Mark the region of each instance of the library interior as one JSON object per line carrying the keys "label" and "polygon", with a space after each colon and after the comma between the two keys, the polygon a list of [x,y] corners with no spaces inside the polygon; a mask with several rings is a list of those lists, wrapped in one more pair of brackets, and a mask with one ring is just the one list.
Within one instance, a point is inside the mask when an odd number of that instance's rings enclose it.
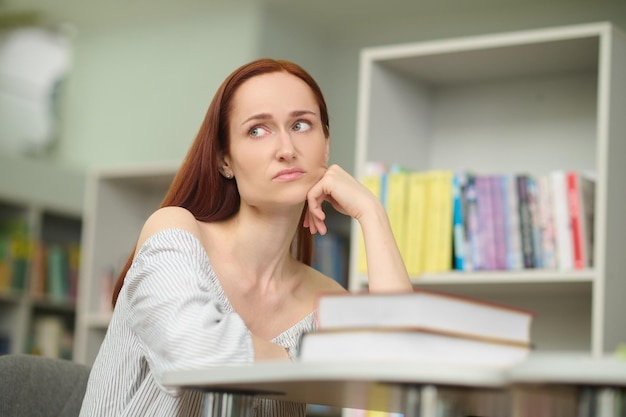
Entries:
{"label": "library interior", "polygon": [[[626,195],[622,181],[626,173],[626,2],[570,0],[322,0],[306,2],[287,0],[138,0],[126,3],[29,0],[0,0],[0,380],[0,415],[13,416],[28,398],[26,383],[43,391],[44,372],[58,372],[58,390],[70,379],[81,383],[57,395],[43,396],[34,410],[66,406],[67,417],[78,416],[88,377],[109,329],[115,285],[147,219],[161,204],[198,133],[211,99],[232,70],[263,57],[295,62],[314,78],[324,95],[329,114],[329,161],[357,179],[381,204],[414,292],[381,294],[368,292],[368,255],[362,226],[327,200],[323,204],[327,234],[313,234],[311,267],[337,282],[347,293],[319,293],[314,306],[315,328],[304,331],[285,363],[250,363],[230,375],[219,362],[215,373],[184,369],[159,377],[184,390],[205,392],[204,416],[253,415],[245,401],[262,397],[306,403],[304,414],[311,417],[478,416],[626,416],[626,264],[622,251],[626,246]],[[214,394],[247,393],[230,402]]]}

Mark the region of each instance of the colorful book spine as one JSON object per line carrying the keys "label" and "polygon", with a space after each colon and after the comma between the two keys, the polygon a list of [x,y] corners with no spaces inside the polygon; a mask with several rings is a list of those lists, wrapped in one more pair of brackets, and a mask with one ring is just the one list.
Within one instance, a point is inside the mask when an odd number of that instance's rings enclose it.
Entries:
{"label": "colorful book spine", "polygon": [[463,173],[456,173],[453,177],[452,187],[453,209],[453,239],[454,265],[454,269],[461,271],[465,271],[465,250],[466,242],[465,238],[464,213],[463,190],[465,186],[467,176]]}
{"label": "colorful book spine", "polygon": [[537,180],[537,184],[539,192],[539,211],[541,219],[542,240],[543,262],[544,269],[557,269],[555,237],[555,232],[553,214],[552,189],[549,177],[548,175],[540,175]]}
{"label": "colorful book spine", "polygon": [[595,188],[593,179],[578,172],[574,171],[569,171],[566,178],[568,194],[569,210],[571,229],[573,253],[573,265],[575,269],[584,269],[592,265],[593,237],[593,224],[594,200]]}
{"label": "colorful book spine", "polygon": [[532,176],[527,176],[527,188],[531,222],[531,230],[533,261],[534,268],[544,268],[543,259],[542,229],[541,214],[539,204],[540,197],[536,179]]}
{"label": "colorful book spine", "polygon": [[[379,165],[371,164],[366,169],[366,173],[361,180],[362,184],[371,192],[382,201],[383,195],[383,174],[380,170],[384,169]],[[367,274],[367,259],[364,240],[361,232],[358,244],[359,248],[357,263],[357,269],[360,274]]]}
{"label": "colorful book spine", "polygon": [[471,271],[481,269],[483,262],[483,258],[481,250],[481,245],[479,239],[480,234],[479,231],[478,208],[476,186],[476,176],[468,172],[464,193],[465,212],[466,214],[464,221],[465,225],[466,246],[465,251],[465,259],[464,266],[466,271]]}
{"label": "colorful book spine", "polygon": [[549,174],[551,182],[552,192],[552,200],[553,216],[555,232],[555,242],[557,266],[559,270],[564,271],[573,269],[573,254],[571,228],[568,199],[566,175],[565,171],[557,170]]}
{"label": "colorful book spine", "polygon": [[47,282],[48,294],[52,299],[63,300],[67,298],[68,290],[67,278],[68,274],[67,261],[67,253],[61,245],[53,244],[48,246],[47,255],[47,264],[48,278]]}
{"label": "colorful book spine", "polygon": [[452,180],[453,171],[439,170],[437,171],[428,171],[429,183],[428,189],[427,234],[427,240],[426,247],[427,253],[425,259],[425,272],[430,273],[436,273],[450,271],[452,264]]}
{"label": "colorful book spine", "polygon": [[523,264],[525,269],[534,268],[533,237],[532,227],[533,227],[530,204],[530,200],[528,192],[528,176],[522,174],[516,176],[518,197],[519,201],[520,233],[521,237]]}
{"label": "colorful book spine", "polygon": [[507,258],[507,270],[519,270],[523,268],[519,215],[518,209],[519,205],[516,183],[516,178],[514,174],[506,174],[501,177],[506,201],[505,218]]}
{"label": "colorful book spine", "polygon": [[407,257],[405,262],[407,270],[410,276],[415,277],[423,273],[424,269],[427,206],[428,190],[428,179],[426,173],[414,171],[408,174],[408,205],[407,214],[406,249]]}
{"label": "colorful book spine", "polygon": [[439,257],[439,266],[438,271],[445,272],[452,270],[453,258],[453,198],[452,185],[454,173],[448,170],[444,170],[439,172],[441,189],[440,196],[440,208],[442,215],[440,226],[441,239],[439,248],[440,252]]}
{"label": "colorful book spine", "polygon": [[582,222],[584,238],[584,243],[587,249],[585,263],[587,267],[592,267],[594,264],[594,245],[595,203],[595,193],[596,183],[595,174],[591,172],[582,172],[580,175],[581,192]]}
{"label": "colorful book spine", "polygon": [[476,177],[477,205],[478,208],[479,240],[481,248],[480,248],[484,261],[480,269],[488,270],[492,270],[496,269],[496,257],[494,232],[493,209],[491,183],[488,176],[482,175]]}
{"label": "colorful book spine", "polygon": [[495,175],[487,177],[490,184],[491,199],[493,214],[492,218],[493,226],[493,237],[495,256],[494,269],[499,270],[507,270],[507,250],[506,243],[505,214],[506,210],[505,191],[502,183],[501,176]]}
{"label": "colorful book spine", "polygon": [[400,167],[394,166],[386,176],[386,182],[385,205],[393,234],[403,259],[406,263],[408,257],[406,239],[406,233],[407,227],[406,222],[407,218],[408,192],[408,172],[404,169]]}

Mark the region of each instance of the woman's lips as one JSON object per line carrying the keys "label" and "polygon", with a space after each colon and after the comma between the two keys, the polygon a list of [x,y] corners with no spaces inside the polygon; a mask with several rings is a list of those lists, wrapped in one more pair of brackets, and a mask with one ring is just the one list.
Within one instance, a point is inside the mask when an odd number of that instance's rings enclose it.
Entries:
{"label": "woman's lips", "polygon": [[275,175],[273,179],[274,181],[285,182],[291,181],[301,178],[305,173],[303,169],[297,168],[289,168],[291,169],[286,169],[279,172]]}

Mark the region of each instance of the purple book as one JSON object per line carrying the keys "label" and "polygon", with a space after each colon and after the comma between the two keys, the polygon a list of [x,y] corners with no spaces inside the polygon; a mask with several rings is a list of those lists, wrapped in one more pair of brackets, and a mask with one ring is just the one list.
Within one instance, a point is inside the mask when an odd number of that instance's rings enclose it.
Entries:
{"label": "purple book", "polygon": [[494,270],[497,268],[496,257],[496,251],[493,207],[491,187],[491,182],[488,176],[481,175],[476,177],[477,204],[478,212],[478,224],[479,240],[484,261],[481,269],[490,270]]}
{"label": "purple book", "polygon": [[507,250],[506,241],[505,214],[506,208],[505,201],[506,199],[501,176],[495,175],[489,177],[490,185],[490,189],[492,197],[493,230],[495,257],[495,269],[500,270],[507,270]]}

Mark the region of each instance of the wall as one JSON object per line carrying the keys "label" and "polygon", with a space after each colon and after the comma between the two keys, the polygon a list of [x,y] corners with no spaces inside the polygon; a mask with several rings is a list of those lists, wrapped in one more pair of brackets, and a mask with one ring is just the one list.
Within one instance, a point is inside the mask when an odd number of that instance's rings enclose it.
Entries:
{"label": "wall", "polygon": [[331,119],[331,160],[353,171],[359,49],[368,46],[608,20],[626,29],[626,0],[569,0],[456,2],[457,7],[449,7],[449,3],[407,1],[405,10],[388,10],[384,13],[372,14],[361,8],[334,16],[333,3],[328,1],[327,19],[302,13],[297,4],[272,1],[241,0],[236,2],[219,2],[190,11],[181,10],[169,17],[129,19],[115,27],[102,25],[93,30],[79,31],[75,39],[75,65],[64,99],[63,137],[52,156],[56,163],[82,166],[182,159],[195,134],[214,91],[225,76],[238,65],[263,55],[291,59],[303,65],[319,82],[327,98]]}
{"label": "wall", "polygon": [[255,39],[261,17],[257,8],[247,4],[237,3],[199,11],[169,19],[130,24],[78,33],[75,38],[74,68],[65,92],[62,124],[64,134],[53,156],[58,163],[84,166],[152,161],[177,161],[183,158],[201,123],[212,96],[223,78],[236,67],[250,60],[256,53]]}
{"label": "wall", "polygon": [[406,13],[401,17],[386,18],[381,15],[372,25],[373,17],[365,18],[356,13],[354,19],[345,25],[350,30],[328,35],[334,38],[333,47],[329,61],[332,78],[329,83],[329,101],[333,104],[335,120],[333,131],[335,136],[353,139],[349,142],[342,144],[341,154],[347,168],[354,170],[354,139],[356,135],[356,109],[358,82],[359,50],[364,47],[493,33],[604,21],[611,21],[626,32],[626,0],[608,0],[592,2],[581,0],[543,0],[536,3],[531,1],[523,2],[505,1],[495,2],[487,7],[483,1],[483,7],[475,7],[469,4],[462,8],[434,8],[427,13]]}

